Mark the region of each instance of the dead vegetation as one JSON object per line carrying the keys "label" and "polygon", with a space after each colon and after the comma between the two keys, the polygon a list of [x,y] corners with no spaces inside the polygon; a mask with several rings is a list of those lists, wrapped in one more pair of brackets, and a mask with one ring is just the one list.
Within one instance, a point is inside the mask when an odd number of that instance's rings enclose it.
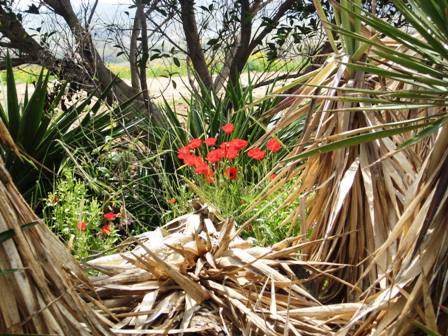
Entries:
{"label": "dead vegetation", "polygon": [[[81,282],[89,283],[86,275],[67,249],[39,218],[31,210],[16,188],[0,156],[0,333],[7,332],[11,334],[104,335],[110,335],[106,324],[102,323],[88,304],[83,301],[77,292],[76,287]],[[0,138],[8,144],[14,146],[2,122],[0,120]]]}

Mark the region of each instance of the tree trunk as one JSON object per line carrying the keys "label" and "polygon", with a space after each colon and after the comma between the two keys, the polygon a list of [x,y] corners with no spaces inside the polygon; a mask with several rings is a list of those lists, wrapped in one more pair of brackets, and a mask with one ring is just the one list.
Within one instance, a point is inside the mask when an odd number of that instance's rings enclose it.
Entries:
{"label": "tree trunk", "polygon": [[249,47],[251,39],[252,27],[252,13],[251,15],[249,0],[241,0],[241,5],[240,26],[241,24],[240,33],[239,44],[236,51],[235,55],[230,66],[229,76],[228,83],[228,87],[235,87],[238,83],[240,75],[252,51]]}
{"label": "tree trunk", "polygon": [[78,84],[88,92],[103,90],[113,81],[112,94],[120,104],[133,98],[132,108],[140,113],[145,110],[148,117],[156,123],[162,123],[163,119],[159,109],[151,102],[145,103],[143,95],[127,84],[108,69],[94,46],[90,33],[86,31],[77,18],[68,0],[45,0],[44,2],[66,21],[74,36],[78,47],[81,62],[69,59],[58,59],[47,49],[38,44],[26,31],[11,9],[0,4],[0,32],[11,41],[11,47],[26,55],[25,59],[31,63],[41,65],[69,82]]}
{"label": "tree trunk", "polygon": [[142,92],[146,106],[149,107],[150,99],[148,89],[147,77],[146,73],[147,67],[147,63],[149,59],[149,53],[148,40],[147,27],[146,16],[144,12],[140,13],[140,18],[142,30],[141,38],[142,38],[141,44],[142,52],[139,68],[140,70],[140,83]]}
{"label": "tree trunk", "polygon": [[137,55],[138,42],[138,38],[141,32],[141,16],[144,12],[144,7],[140,0],[138,1],[131,35],[130,44],[129,61],[130,65],[131,79],[131,84],[133,88],[140,91],[141,89],[139,77],[139,71],[137,63],[138,62]]}
{"label": "tree trunk", "polygon": [[183,28],[185,35],[188,51],[188,55],[196,72],[195,77],[196,75],[198,81],[202,82],[203,86],[207,88],[213,88],[213,83],[212,78],[209,72],[201,44],[194,12],[194,8],[195,0],[179,0],[181,7],[181,15]]}

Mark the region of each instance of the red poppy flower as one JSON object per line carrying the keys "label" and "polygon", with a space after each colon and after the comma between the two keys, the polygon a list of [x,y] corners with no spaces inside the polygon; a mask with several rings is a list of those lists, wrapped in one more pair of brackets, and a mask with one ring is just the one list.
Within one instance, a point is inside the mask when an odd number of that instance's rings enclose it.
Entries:
{"label": "red poppy flower", "polygon": [[210,138],[206,138],[204,141],[206,145],[210,147],[215,145],[217,141],[217,138],[209,137]]}
{"label": "red poppy flower", "polygon": [[78,223],[77,224],[77,229],[81,231],[86,231],[87,226],[85,222],[81,221]]}
{"label": "red poppy flower", "polygon": [[115,220],[116,218],[116,214],[113,213],[113,212],[109,212],[105,214],[104,213],[103,217],[108,220],[111,221]]}
{"label": "red poppy flower", "polygon": [[270,177],[270,180],[274,180],[277,176],[277,174],[273,173],[272,173]]}
{"label": "red poppy flower", "polygon": [[270,139],[267,143],[267,149],[275,153],[281,150],[282,146],[276,139]]}
{"label": "red poppy flower", "polygon": [[179,159],[183,159],[187,156],[191,155],[190,148],[186,146],[183,147],[178,150],[178,157]]}
{"label": "red poppy flower", "polygon": [[237,167],[232,166],[232,167],[227,168],[224,173],[225,176],[229,178],[229,180],[235,180],[237,176]]}
{"label": "red poppy flower", "polygon": [[195,166],[199,165],[204,162],[203,161],[201,157],[193,155],[189,155],[184,158],[184,163],[188,166]]}
{"label": "red poppy flower", "polygon": [[220,149],[216,149],[211,151],[206,155],[206,160],[212,163],[218,162],[219,160],[223,158],[225,154],[224,150]]}
{"label": "red poppy flower", "polygon": [[239,153],[237,149],[233,147],[231,147],[226,150],[225,151],[225,155],[226,159],[231,160],[235,159],[238,155],[238,153]]}
{"label": "red poppy flower", "polygon": [[202,140],[200,139],[192,139],[189,143],[187,147],[189,147],[191,149],[195,149],[200,147],[202,143]]}
{"label": "red poppy flower", "polygon": [[234,130],[234,125],[232,123],[229,123],[225,124],[222,128],[223,132],[227,134],[231,134]]}
{"label": "red poppy flower", "polygon": [[111,227],[109,225],[105,225],[101,227],[100,232],[105,235],[107,235],[111,233],[112,231]]}
{"label": "red poppy flower", "polygon": [[248,141],[242,139],[236,138],[230,141],[230,146],[236,148],[234,149],[240,150],[246,147],[248,143]]}
{"label": "red poppy flower", "polygon": [[203,163],[201,164],[196,166],[195,171],[198,174],[204,174],[204,175],[208,173],[210,169],[210,168],[207,163]]}
{"label": "red poppy flower", "polygon": [[174,199],[168,199],[167,202],[170,203],[176,203],[177,201],[177,200],[173,198]]}
{"label": "red poppy flower", "polygon": [[252,148],[254,149],[250,149],[247,154],[250,158],[257,160],[262,160],[265,156],[265,151],[262,150],[258,148]]}
{"label": "red poppy flower", "polygon": [[226,149],[230,147],[231,143],[229,142],[225,142],[221,143],[219,147],[222,149]]}

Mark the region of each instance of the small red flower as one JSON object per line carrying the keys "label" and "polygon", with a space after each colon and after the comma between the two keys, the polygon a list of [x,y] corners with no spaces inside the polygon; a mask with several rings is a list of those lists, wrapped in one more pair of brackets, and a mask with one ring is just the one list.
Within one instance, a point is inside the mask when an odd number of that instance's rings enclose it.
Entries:
{"label": "small red flower", "polygon": [[177,200],[173,198],[174,199],[169,199],[168,198],[167,203],[171,203],[172,204],[177,202]]}
{"label": "small red flower", "polygon": [[224,173],[225,176],[229,178],[229,180],[235,180],[237,176],[237,167],[232,166],[232,167],[227,168]]}
{"label": "small red flower", "polygon": [[81,231],[86,231],[87,226],[85,222],[81,221],[78,223],[77,224],[77,229]]}
{"label": "small red flower", "polygon": [[105,235],[107,235],[111,233],[112,231],[111,227],[109,225],[105,225],[101,227],[100,232]]}
{"label": "small red flower", "polygon": [[247,154],[250,158],[257,160],[262,160],[265,156],[265,151],[262,150],[258,148],[252,148],[254,149],[250,149]]}
{"label": "small red flower", "polygon": [[189,143],[187,147],[189,147],[191,149],[195,149],[200,147],[202,143],[202,140],[200,139],[192,139]]}
{"label": "small red flower", "polygon": [[[234,146],[233,140],[230,142],[225,142],[221,143],[220,147],[224,152],[224,157],[229,160],[232,160],[237,157],[239,153],[239,149],[238,146]],[[241,146],[241,143],[238,145]]]}
{"label": "small red flower", "polygon": [[230,141],[230,146],[236,148],[234,149],[240,150],[246,147],[248,143],[248,141],[242,139],[236,138]]}
{"label": "small red flower", "polygon": [[204,174],[204,175],[208,173],[210,169],[210,168],[207,163],[203,163],[201,164],[196,166],[195,171],[198,174]]}
{"label": "small red flower", "polygon": [[183,147],[178,150],[178,158],[183,159],[188,156],[191,155],[190,148],[186,146]]}
{"label": "small red flower", "polygon": [[233,147],[229,147],[225,152],[225,155],[226,159],[231,160],[235,159],[238,155],[238,153],[239,153],[237,149]]}
{"label": "small red flower", "polygon": [[232,123],[229,123],[225,124],[222,128],[223,132],[227,134],[231,134],[234,130],[234,125]]}
{"label": "small red flower", "polygon": [[116,214],[113,213],[113,212],[109,212],[105,214],[104,213],[103,217],[108,220],[111,221],[115,220],[116,218]]}
{"label": "small red flower", "polygon": [[212,163],[218,162],[218,161],[224,157],[225,153],[226,152],[222,149],[214,149],[216,150],[211,150],[206,156],[206,160]]}
{"label": "small red flower", "polygon": [[231,143],[229,142],[225,142],[221,143],[219,147],[222,149],[226,149],[230,147]]}
{"label": "small red flower", "polygon": [[210,138],[206,138],[204,141],[206,145],[210,147],[215,145],[217,141],[217,138],[209,137]]}
{"label": "small red flower", "polygon": [[268,150],[275,153],[281,150],[282,146],[275,138],[271,139],[267,142],[267,146],[266,146]]}
{"label": "small red flower", "polygon": [[277,176],[277,174],[273,173],[272,173],[270,177],[271,182],[273,179],[274,181]]}
{"label": "small red flower", "polygon": [[193,155],[190,155],[185,157],[184,162],[187,166],[195,166],[199,165],[204,162],[203,161],[201,157]]}

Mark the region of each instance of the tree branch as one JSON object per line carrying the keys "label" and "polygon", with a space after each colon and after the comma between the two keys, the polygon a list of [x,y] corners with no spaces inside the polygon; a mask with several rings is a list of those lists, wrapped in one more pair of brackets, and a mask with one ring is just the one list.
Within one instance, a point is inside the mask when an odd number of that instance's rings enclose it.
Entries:
{"label": "tree branch", "polygon": [[[106,66],[104,62],[101,58],[94,44],[90,33],[83,28],[72,8],[70,0],[41,0],[57,14],[63,17],[73,34],[78,45],[78,52],[84,63],[83,65],[87,70],[90,76],[91,81],[99,84],[100,88],[105,89],[112,81],[114,84],[112,90],[114,95],[118,102],[126,102],[132,97],[136,96],[139,92],[127,84],[110,71]],[[148,107],[149,117],[157,122],[163,123],[163,118],[158,108],[150,101]],[[133,106],[135,110],[139,110],[146,109],[146,105],[141,96],[140,99],[134,99]]]}
{"label": "tree branch", "polygon": [[251,7],[251,12],[254,17],[256,14],[257,13],[265,7],[274,0],[268,0],[264,1],[260,0],[255,0],[252,6]]}
{"label": "tree branch", "polygon": [[167,34],[163,31],[162,27],[149,17],[147,16],[148,19],[151,24],[156,28],[158,32],[164,36],[172,45],[185,54],[188,55],[188,52],[179,45]]}
{"label": "tree branch", "polygon": [[182,24],[186,40],[189,58],[190,58],[199,80],[203,83],[205,87],[212,88],[213,82],[205,58],[199,36],[194,11],[194,0],[179,0],[181,7],[181,12]]}
{"label": "tree branch", "polygon": [[[32,64],[36,63],[31,59],[26,57],[22,57],[18,58],[11,58],[10,61],[13,67],[19,66],[27,64]],[[0,70],[5,70],[6,68],[6,61],[5,59],[1,59],[0,62]]]}
{"label": "tree branch", "polygon": [[140,16],[144,13],[144,6],[140,0],[138,0],[136,4],[137,6],[130,41],[129,62],[130,66],[131,78],[131,84],[133,88],[140,91],[141,87],[140,86],[139,75],[137,63],[137,46],[138,38],[141,32],[141,20]]}
{"label": "tree branch", "polygon": [[93,19],[94,14],[96,10],[99,0],[95,0],[94,4],[91,10],[91,12],[88,19],[87,20],[86,25],[86,29],[88,29]]}
{"label": "tree branch", "polygon": [[229,78],[229,84],[234,86],[237,82],[239,78],[240,74],[244,67],[246,63],[251,52],[250,47],[250,42],[252,31],[252,21],[253,17],[251,11],[249,0],[240,0],[241,5],[240,24],[241,25],[240,32],[239,42],[234,56],[230,65]]}
{"label": "tree branch", "polygon": [[249,50],[253,51],[263,40],[278,24],[280,20],[284,15],[292,6],[295,2],[297,0],[286,0],[286,1],[282,3],[279,7],[277,11],[271,19],[272,23],[268,25],[256,36],[254,38],[251,42],[249,48]]}
{"label": "tree branch", "polygon": [[147,64],[149,57],[149,51],[148,40],[147,27],[146,16],[143,11],[140,15],[141,26],[142,30],[142,40],[141,44],[142,48],[142,53],[140,63],[140,85],[142,92],[144,98],[145,104],[149,105],[149,96],[146,71],[147,69]]}

